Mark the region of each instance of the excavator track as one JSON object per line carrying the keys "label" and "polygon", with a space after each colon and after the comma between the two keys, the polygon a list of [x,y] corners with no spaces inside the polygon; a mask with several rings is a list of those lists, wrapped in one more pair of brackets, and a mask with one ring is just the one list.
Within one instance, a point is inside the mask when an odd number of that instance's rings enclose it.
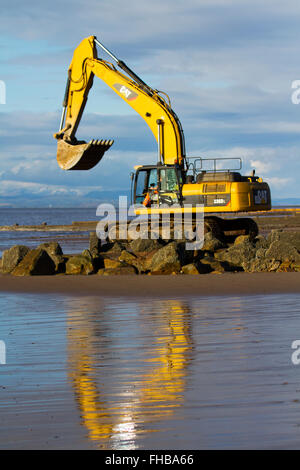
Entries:
{"label": "excavator track", "polygon": [[234,241],[235,238],[240,235],[249,235],[250,238],[253,239],[258,235],[258,227],[256,223],[253,219],[245,217],[229,219],[224,219],[219,217],[213,216],[205,217],[205,233],[210,231],[217,237],[215,238],[224,239],[227,241]]}
{"label": "excavator track", "polygon": [[[258,227],[254,219],[248,218],[222,219],[222,218],[215,216],[204,217],[204,234],[210,232],[218,239],[225,242],[233,242],[239,235],[249,235],[250,239],[254,239],[258,234]],[[130,222],[125,223],[123,230],[118,222],[115,224],[108,224],[106,228],[109,234],[109,239],[113,240],[122,239],[121,233],[127,233]],[[140,232],[146,232],[150,238],[151,230],[157,232],[157,238],[164,238],[164,227],[160,220],[154,227],[150,222],[146,221],[140,224]],[[174,238],[177,239],[174,232],[174,224],[171,220],[170,231],[170,238]],[[193,224],[193,230],[195,230],[195,224]],[[130,238],[130,231],[129,233],[129,240]],[[182,228],[182,234],[183,232],[183,226]]]}

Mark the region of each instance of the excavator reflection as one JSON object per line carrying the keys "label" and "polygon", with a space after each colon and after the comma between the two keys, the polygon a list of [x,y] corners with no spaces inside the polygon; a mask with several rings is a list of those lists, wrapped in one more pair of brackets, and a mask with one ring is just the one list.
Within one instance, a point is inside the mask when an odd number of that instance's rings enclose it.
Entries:
{"label": "excavator reflection", "polygon": [[[102,448],[135,449],[137,445],[136,440],[143,433],[154,432],[158,422],[172,417],[174,410],[182,405],[188,371],[188,366],[192,356],[193,345],[191,331],[190,309],[187,303],[173,300],[144,302],[135,317],[135,321],[123,327],[119,321],[115,321],[111,312],[99,311],[99,300],[95,298],[95,303],[88,307],[98,312],[96,316],[87,311],[85,304],[80,312],[70,312],[68,319],[68,357],[69,377],[75,392],[76,400],[80,410],[82,423],[88,431],[88,438]],[[131,331],[137,327],[136,334]]]}

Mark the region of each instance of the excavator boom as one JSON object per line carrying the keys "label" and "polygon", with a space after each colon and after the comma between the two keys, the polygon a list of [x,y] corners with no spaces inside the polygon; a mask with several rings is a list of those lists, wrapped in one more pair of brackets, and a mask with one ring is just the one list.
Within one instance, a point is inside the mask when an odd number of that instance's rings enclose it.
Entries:
{"label": "excavator boom", "polygon": [[[59,132],[53,135],[58,140],[57,153],[58,164],[61,168],[67,170],[87,170],[93,167],[100,161],[104,154],[113,144],[113,140],[93,140],[88,143],[76,139],[75,135],[82,116],[93,81],[94,75],[102,80],[143,118],[150,128],[158,143],[159,160],[166,165],[173,165],[177,163],[183,166],[185,155],[185,149],[183,131],[179,120],[169,103],[155,90],[142,81],[125,63],[119,60],[104,47],[93,35],[82,41],[75,51],[68,72],[68,78],[63,105],[63,112]],[[97,58],[96,44],[106,51],[116,62],[118,66],[125,74],[121,72],[112,64],[104,60]]]}

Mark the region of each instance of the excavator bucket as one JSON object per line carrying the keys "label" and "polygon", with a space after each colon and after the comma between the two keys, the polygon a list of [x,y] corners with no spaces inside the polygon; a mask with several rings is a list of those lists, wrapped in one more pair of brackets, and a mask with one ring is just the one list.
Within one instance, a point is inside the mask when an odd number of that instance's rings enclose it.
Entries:
{"label": "excavator bucket", "polygon": [[88,170],[94,167],[102,158],[105,152],[110,148],[114,141],[112,140],[93,140],[88,143],[82,141],[78,141],[75,143],[69,143],[62,139],[59,139],[57,145],[57,160],[60,167],[65,170]]}

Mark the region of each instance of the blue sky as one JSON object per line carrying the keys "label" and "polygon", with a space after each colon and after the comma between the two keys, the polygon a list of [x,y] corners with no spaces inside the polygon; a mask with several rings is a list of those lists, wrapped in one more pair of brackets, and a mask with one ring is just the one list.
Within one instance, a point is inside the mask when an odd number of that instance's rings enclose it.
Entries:
{"label": "blue sky", "polygon": [[52,136],[58,129],[67,70],[74,49],[85,36],[95,35],[118,57],[123,60],[152,87],[167,92],[184,128],[188,155],[208,157],[241,157],[243,161],[243,172],[247,174],[252,168],[270,184],[273,198],[299,197],[300,157],[300,106],[292,103],[292,82],[300,78],[299,45],[300,4],[295,0],[278,1],[236,0],[167,0],[162,1],[128,0],[100,0],[46,1],[40,2],[12,0],[1,7],[0,54],[0,79],[6,83],[6,105],[0,103],[0,203],[13,194],[22,197],[44,198],[61,195],[74,199],[74,204],[85,199],[90,191],[107,190],[123,191],[130,187],[129,174],[135,164],[152,163],[156,161],[156,144],[144,121],[99,80],[95,80],[78,134],[78,138],[113,138],[116,142],[98,166],[88,172],[63,172],[56,164],[56,143]]}

